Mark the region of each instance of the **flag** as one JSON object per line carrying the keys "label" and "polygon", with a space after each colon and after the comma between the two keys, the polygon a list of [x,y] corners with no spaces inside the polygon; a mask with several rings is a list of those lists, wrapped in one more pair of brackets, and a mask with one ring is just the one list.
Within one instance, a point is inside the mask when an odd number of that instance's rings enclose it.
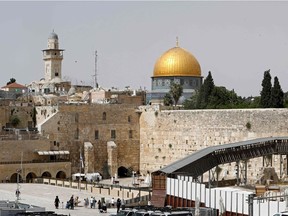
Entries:
{"label": "flag", "polygon": [[84,164],[82,155],[81,154],[80,152],[80,161],[81,165],[80,163],[82,169],[83,167],[84,169]]}

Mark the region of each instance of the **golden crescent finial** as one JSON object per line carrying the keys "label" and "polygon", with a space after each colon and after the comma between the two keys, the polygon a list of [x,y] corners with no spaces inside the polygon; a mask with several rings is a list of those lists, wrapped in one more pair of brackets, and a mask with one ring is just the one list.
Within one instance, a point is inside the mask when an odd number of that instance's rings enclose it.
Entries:
{"label": "golden crescent finial", "polygon": [[178,35],[176,38],[176,47],[179,47]]}

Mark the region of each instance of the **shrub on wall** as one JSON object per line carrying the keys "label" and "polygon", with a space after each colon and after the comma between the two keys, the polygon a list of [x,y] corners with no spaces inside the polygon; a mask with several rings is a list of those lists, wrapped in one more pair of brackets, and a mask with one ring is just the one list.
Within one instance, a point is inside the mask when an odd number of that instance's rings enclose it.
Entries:
{"label": "shrub on wall", "polygon": [[10,117],[10,121],[12,125],[12,126],[16,127],[18,124],[19,126],[20,120],[18,117],[19,116],[14,115]]}
{"label": "shrub on wall", "polygon": [[246,123],[246,127],[249,131],[251,128],[251,123],[249,122]]}

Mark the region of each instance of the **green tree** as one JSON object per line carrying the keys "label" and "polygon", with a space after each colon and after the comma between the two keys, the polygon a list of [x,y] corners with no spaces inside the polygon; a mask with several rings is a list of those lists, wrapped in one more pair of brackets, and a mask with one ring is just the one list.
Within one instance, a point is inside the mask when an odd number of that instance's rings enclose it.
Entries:
{"label": "green tree", "polygon": [[10,81],[6,83],[8,84],[6,85],[12,84],[10,83],[15,83],[16,81],[16,79],[14,78],[10,78]]}
{"label": "green tree", "polygon": [[278,78],[276,77],[278,76],[274,77],[274,84],[271,91],[271,106],[274,108],[283,108],[284,106],[284,92],[282,91]]}
{"label": "green tree", "polygon": [[174,105],[176,106],[183,92],[183,86],[180,84],[179,84],[172,82],[171,86],[170,84],[170,89],[169,94],[170,94],[174,101]]}
{"label": "green tree", "polygon": [[272,87],[271,80],[270,69],[264,72],[264,77],[262,81],[262,91],[260,93],[260,107],[264,108],[268,108],[271,107],[271,93]]}
{"label": "green tree", "polygon": [[242,103],[243,99],[240,97],[238,97],[234,90],[230,91],[228,90],[224,87],[219,87],[215,86],[212,92],[207,105],[207,108],[213,109],[226,108],[224,109],[231,108],[235,108],[240,104]]}
{"label": "green tree", "polygon": [[165,106],[169,106],[173,105],[173,99],[171,95],[167,93],[164,97],[163,100],[163,102]]}
{"label": "green tree", "polygon": [[197,107],[196,106],[199,93],[200,92],[196,90],[195,94],[194,92],[193,94],[190,98],[185,100],[183,103],[184,110],[185,109],[197,109]]}
{"label": "green tree", "polygon": [[214,88],[215,87],[213,78],[211,72],[209,71],[207,76],[204,81],[202,86],[200,88],[199,93],[197,98],[196,107],[202,109],[207,107],[209,100],[209,98]]}

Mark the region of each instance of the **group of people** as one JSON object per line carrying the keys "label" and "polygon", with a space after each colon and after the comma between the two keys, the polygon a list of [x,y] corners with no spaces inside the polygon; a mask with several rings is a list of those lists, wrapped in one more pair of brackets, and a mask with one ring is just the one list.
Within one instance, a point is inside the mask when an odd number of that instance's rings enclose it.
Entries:
{"label": "group of people", "polygon": [[[90,203],[90,208],[96,208],[96,202],[98,206],[98,208],[100,213],[106,213],[107,211],[107,207],[104,199],[101,202],[100,198],[97,203],[97,200],[94,198],[96,197],[91,196],[89,200],[88,197],[84,199],[84,205],[87,209]],[[79,200],[78,195],[74,200],[74,198],[73,194],[67,202],[65,208],[70,209],[74,209],[74,206],[77,206],[80,201]],[[120,198],[119,197],[116,201],[117,213],[119,212],[122,205],[123,204]],[[54,201],[55,208],[57,209],[59,208],[60,200],[58,196],[57,195]],[[114,208],[115,206],[115,201],[113,197],[111,200],[111,207]],[[62,209],[63,207],[63,201],[62,203]]]}
{"label": "group of people", "polygon": [[[74,206],[78,206],[78,205],[80,201],[79,202],[79,198],[78,195],[75,199],[74,197],[73,194],[67,202],[65,208],[70,209],[74,209]],[[60,200],[58,196],[56,196],[54,202],[55,208],[57,209],[59,208]],[[62,209],[63,207],[63,201],[62,203]]]}
{"label": "group of people", "polygon": [[94,198],[96,197],[91,196],[90,199],[86,198],[84,200],[84,206],[87,208],[89,205],[90,203],[90,208],[94,208],[95,209],[96,207],[96,203],[98,206],[99,212],[103,212],[105,213],[107,212],[107,208],[106,204],[104,200],[102,202],[99,198],[98,203],[97,200]]}

